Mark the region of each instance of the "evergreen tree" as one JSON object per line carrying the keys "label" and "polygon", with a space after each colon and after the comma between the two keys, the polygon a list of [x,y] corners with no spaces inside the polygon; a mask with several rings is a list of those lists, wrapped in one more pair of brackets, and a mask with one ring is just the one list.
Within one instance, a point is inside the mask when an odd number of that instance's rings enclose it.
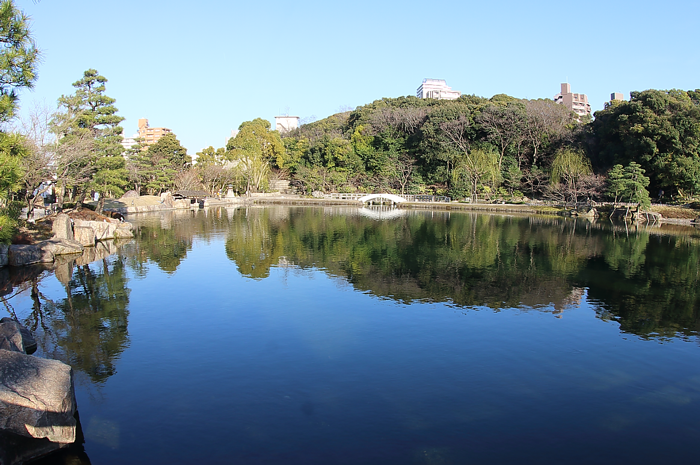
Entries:
{"label": "evergreen tree", "polygon": [[150,194],[160,193],[173,187],[173,182],[176,174],[186,169],[191,163],[191,157],[187,155],[187,149],[182,146],[174,134],[167,134],[146,149],[133,156],[132,160],[135,165],[142,183],[142,187]]}
{"label": "evergreen tree", "polygon": [[[18,104],[17,90],[23,88],[31,88],[36,80],[36,67],[39,54],[29,30],[27,16],[15,7],[14,2],[10,0],[0,1],[0,123],[6,123],[14,117]],[[11,208],[9,203],[22,175],[21,160],[27,154],[26,147],[21,136],[0,131],[0,243],[8,243],[14,233],[19,212]]]}
{"label": "evergreen tree", "polygon": [[614,202],[615,204],[621,199],[623,194],[625,191],[626,182],[625,173],[623,166],[619,164],[617,164],[609,171],[608,176],[608,187],[607,194],[614,198]]}
{"label": "evergreen tree", "polygon": [[626,181],[625,190],[626,197],[633,203],[637,203],[641,210],[648,210],[652,206],[647,188],[650,183],[650,179],[644,175],[645,171],[637,162],[631,162],[625,169],[625,177]]}
{"label": "evergreen tree", "polygon": [[63,111],[54,118],[54,126],[61,137],[61,144],[70,144],[89,138],[93,143],[86,147],[84,156],[76,166],[89,172],[89,181],[80,186],[76,186],[79,190],[78,200],[81,201],[88,189],[92,188],[99,193],[97,211],[102,212],[106,196],[120,196],[127,183],[127,172],[121,144],[122,138],[122,129],[119,125],[124,118],[116,114],[118,110],[114,105],[115,99],[105,95],[105,85],[108,80],[92,68],[84,72],[83,78],[72,84],[76,89],[75,94],[59,98],[59,106]]}

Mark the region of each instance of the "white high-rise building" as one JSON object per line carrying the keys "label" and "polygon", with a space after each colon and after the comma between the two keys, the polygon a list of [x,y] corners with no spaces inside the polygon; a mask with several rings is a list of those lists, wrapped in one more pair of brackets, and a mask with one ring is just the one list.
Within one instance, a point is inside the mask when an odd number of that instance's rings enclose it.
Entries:
{"label": "white high-rise building", "polygon": [[454,100],[460,97],[461,92],[452,90],[446,83],[446,81],[442,79],[436,79],[424,78],[421,85],[417,90],[417,98],[429,98],[447,100]]}
{"label": "white high-rise building", "polygon": [[295,129],[299,127],[299,116],[276,116],[275,119],[276,126],[275,129],[281,133],[285,133]]}

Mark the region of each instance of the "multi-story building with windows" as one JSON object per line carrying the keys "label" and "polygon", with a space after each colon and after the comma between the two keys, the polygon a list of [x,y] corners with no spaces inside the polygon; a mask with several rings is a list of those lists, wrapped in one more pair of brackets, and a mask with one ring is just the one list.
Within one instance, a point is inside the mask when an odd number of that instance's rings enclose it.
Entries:
{"label": "multi-story building with windows", "polygon": [[561,92],[554,96],[555,103],[562,104],[574,112],[580,117],[588,115],[591,115],[591,108],[586,94],[571,93],[571,88],[569,83],[561,83]]}
{"label": "multi-story building with windows", "polygon": [[454,100],[460,97],[461,92],[452,90],[446,83],[446,81],[442,79],[436,79],[424,78],[421,85],[417,90],[417,98],[428,98],[448,100]]}
{"label": "multi-story building with windows", "polygon": [[138,120],[138,137],[143,140],[143,144],[147,145],[151,145],[157,142],[161,138],[167,134],[173,133],[170,129],[162,127],[155,128],[149,127],[147,119],[143,118]]}

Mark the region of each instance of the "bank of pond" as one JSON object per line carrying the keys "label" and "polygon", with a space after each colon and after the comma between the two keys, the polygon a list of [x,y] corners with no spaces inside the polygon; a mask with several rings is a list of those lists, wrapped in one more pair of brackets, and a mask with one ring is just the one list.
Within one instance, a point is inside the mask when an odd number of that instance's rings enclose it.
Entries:
{"label": "bank of pond", "polygon": [[[399,446],[406,438],[423,443],[427,454],[446,463],[487,456],[488,443],[464,445],[459,438],[467,434],[505,434],[514,439],[512,454],[535,457],[544,450],[518,441],[518,429],[500,422],[535,428],[535,444],[547,445],[555,424],[565,424],[599,441],[599,454],[635,441],[638,434],[656,434],[657,423],[679,418],[671,429],[686,439],[677,440],[674,458],[683,458],[692,451],[693,415],[700,413],[700,391],[690,368],[699,359],[700,299],[700,230],[689,226],[533,215],[326,205],[322,207],[241,204],[223,207],[129,215],[133,238],[116,246],[108,240],[97,244],[94,257],[67,256],[51,264],[0,268],[2,299],[9,317],[34,333],[38,357],[55,359],[72,367],[85,437],[64,452],[79,462],[117,463],[134,460],[187,462],[196,455],[175,452],[189,434],[215,462],[226,455],[253,463],[321,463],[348,455],[357,463],[421,463],[418,450]],[[623,405],[596,405],[590,397],[599,388],[618,402],[631,389],[673,396],[643,404],[649,415],[641,418]],[[182,423],[182,418],[235,432],[230,445],[220,433],[209,437]],[[522,384],[526,402],[548,411],[549,426],[534,419],[512,388]],[[188,351],[182,344],[185,331],[201,343]],[[319,436],[328,445],[321,454],[307,443]],[[169,388],[157,398],[147,391],[152,382]],[[178,377],[189,369],[201,380],[193,385]],[[624,423],[614,432],[606,425],[608,413]],[[561,446],[574,453],[583,445],[569,438]],[[664,445],[645,449],[647,456],[662,457]],[[510,454],[501,450],[493,463],[509,461]],[[197,393],[202,383],[210,387],[203,401]],[[546,451],[543,464],[557,459]],[[429,373],[433,380],[424,379],[415,369]],[[185,431],[161,426],[169,421]],[[569,457],[563,463],[584,463]]]}

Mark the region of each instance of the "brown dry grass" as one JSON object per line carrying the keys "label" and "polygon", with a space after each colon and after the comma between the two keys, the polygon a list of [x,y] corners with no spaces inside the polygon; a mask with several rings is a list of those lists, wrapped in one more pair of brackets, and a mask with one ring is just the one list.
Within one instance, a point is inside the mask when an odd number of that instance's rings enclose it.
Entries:
{"label": "brown dry grass", "polygon": [[663,218],[676,219],[694,219],[700,217],[700,211],[692,208],[687,207],[675,206],[666,206],[652,205],[650,211],[661,214]]}

